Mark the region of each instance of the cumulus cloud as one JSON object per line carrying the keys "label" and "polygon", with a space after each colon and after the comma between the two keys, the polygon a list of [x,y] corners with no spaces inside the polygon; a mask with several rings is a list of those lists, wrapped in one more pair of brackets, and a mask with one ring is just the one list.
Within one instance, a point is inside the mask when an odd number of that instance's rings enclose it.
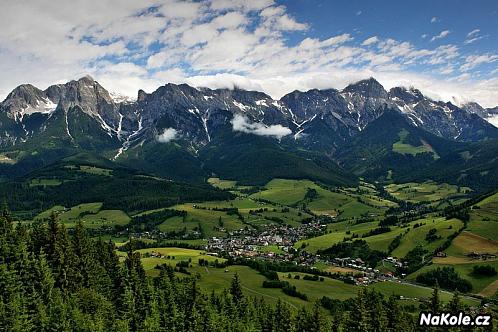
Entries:
{"label": "cumulus cloud", "polygon": [[[466,59],[463,47],[481,37],[480,31],[471,31],[465,42],[459,46],[450,44],[425,47],[416,46],[408,41],[376,36],[358,39],[353,31],[317,38],[309,23],[296,19],[286,7],[271,0],[75,0],[70,3],[63,0],[28,0],[24,1],[8,1],[2,5],[0,40],[0,98],[5,97],[16,85],[30,83],[42,88],[90,74],[108,89],[134,98],[139,88],[149,92],[168,82],[210,87],[238,87],[263,91],[276,98],[295,89],[304,90],[312,88],[341,88],[353,81],[373,76],[384,84],[412,80],[414,85],[432,80],[432,88],[445,95],[445,91],[456,91],[468,96],[479,96],[478,102],[498,104],[498,95],[482,83],[494,77],[491,70],[481,70],[490,62],[484,61],[485,54],[473,53],[478,59]],[[453,82],[461,75],[475,70],[476,75],[465,76],[458,89],[454,89]],[[445,30],[431,40],[442,39],[450,33]],[[294,33],[291,43],[287,33]]]}
{"label": "cumulus cloud", "polygon": [[467,71],[481,64],[491,63],[497,61],[498,59],[498,55],[488,54],[484,54],[482,55],[471,55],[466,57],[465,59],[465,63],[461,66],[461,70],[463,71]]}
{"label": "cumulus cloud", "polygon": [[268,126],[264,124],[260,123],[251,123],[249,119],[243,115],[237,113],[231,121],[233,130],[250,134],[261,136],[266,136],[273,137],[279,139],[292,133],[290,129],[281,125],[274,125]]}
{"label": "cumulus cloud", "polygon": [[163,143],[167,143],[177,138],[178,133],[176,129],[172,128],[165,128],[161,134],[157,135],[156,139],[157,139],[158,142]]}
{"label": "cumulus cloud", "polygon": [[432,42],[436,40],[445,38],[446,37],[450,34],[450,30],[443,30],[445,31],[441,31],[440,34],[433,36],[430,41]]}
{"label": "cumulus cloud", "polygon": [[430,21],[432,23],[436,23],[438,20],[438,18],[436,17],[432,17]]}
{"label": "cumulus cloud", "polygon": [[371,45],[377,43],[379,40],[380,39],[376,36],[372,36],[374,37],[371,37],[367,39],[362,42],[362,45],[365,46]]}

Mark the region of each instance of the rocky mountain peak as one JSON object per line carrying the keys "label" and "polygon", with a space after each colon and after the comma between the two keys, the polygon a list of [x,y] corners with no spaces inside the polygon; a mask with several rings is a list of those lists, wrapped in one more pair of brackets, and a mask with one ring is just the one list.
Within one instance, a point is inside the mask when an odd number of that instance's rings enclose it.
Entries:
{"label": "rocky mountain peak", "polygon": [[372,77],[368,79],[359,81],[355,83],[348,85],[342,92],[346,92],[359,94],[367,98],[378,98],[385,99],[388,97],[388,93],[380,83]]}
{"label": "rocky mountain peak", "polygon": [[477,103],[475,102],[470,102],[463,105],[461,107],[469,112],[477,114],[482,117],[486,117],[488,116],[487,112],[488,114],[487,110]]}
{"label": "rocky mountain peak", "polygon": [[137,97],[137,102],[141,102],[145,101],[148,95],[144,90],[140,89],[138,92]]}
{"label": "rocky mountain peak", "polygon": [[4,102],[5,103],[20,102],[24,102],[24,106],[28,105],[32,105],[36,103],[40,99],[45,97],[43,91],[34,86],[30,84],[22,84],[14,89],[7,97]]}
{"label": "rocky mountain peak", "polygon": [[403,87],[395,87],[389,90],[389,98],[394,100],[399,99],[403,101],[408,104],[410,104],[418,102],[424,99],[425,98],[423,94],[419,90],[412,87],[408,89]]}

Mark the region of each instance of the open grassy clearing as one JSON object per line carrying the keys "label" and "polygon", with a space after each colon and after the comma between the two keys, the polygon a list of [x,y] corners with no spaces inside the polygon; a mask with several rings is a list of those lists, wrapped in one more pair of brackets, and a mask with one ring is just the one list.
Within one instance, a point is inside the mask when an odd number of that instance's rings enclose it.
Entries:
{"label": "open grassy clearing", "polygon": [[390,232],[380,234],[368,237],[364,239],[368,244],[371,249],[376,250],[387,252],[389,245],[396,236],[405,232],[406,228],[398,227],[391,227],[392,231]]}
{"label": "open grassy clearing", "polygon": [[[459,230],[463,225],[462,221],[455,219],[447,220],[441,217],[439,218],[431,218],[421,219],[411,222],[410,225],[411,229],[407,234],[403,236],[401,243],[392,253],[392,256],[400,258],[405,257],[407,253],[418,245],[420,245],[431,253],[446,241],[447,237]],[[432,241],[425,240],[427,235],[431,229],[436,229],[435,235],[442,238]],[[423,225],[413,229],[413,225],[422,223]]]}
{"label": "open grassy clearing", "polygon": [[268,253],[283,254],[284,252],[279,246],[275,245],[270,245],[266,246],[260,246],[256,249],[259,251],[264,253]]}
{"label": "open grassy clearing", "polygon": [[313,266],[319,270],[334,273],[349,274],[353,274],[359,272],[356,270],[344,267],[340,267],[333,265],[331,265],[321,261],[318,262],[314,264],[315,265]]}
{"label": "open grassy clearing", "polygon": [[408,276],[408,279],[415,280],[417,275],[429,271],[438,267],[453,267],[459,274],[463,278],[467,280],[471,283],[473,288],[471,293],[478,294],[491,284],[496,281],[496,276],[475,276],[472,272],[474,266],[479,265],[489,265],[495,267],[498,271],[498,260],[492,261],[475,261],[474,263],[458,264],[432,264],[424,267]]}
{"label": "open grassy clearing", "polygon": [[209,184],[220,189],[232,189],[236,187],[236,181],[229,180],[225,180],[218,178],[209,178],[208,181]]}
{"label": "open grassy clearing", "polygon": [[[285,207],[265,202],[258,202],[251,198],[239,196],[232,200],[226,201],[209,201],[198,203],[187,203],[166,208],[162,208],[143,212],[135,216],[145,215],[167,209],[173,209],[187,212],[187,217],[184,219],[180,217],[173,217],[166,220],[157,227],[162,232],[178,231],[183,229],[192,230],[198,228],[199,223],[202,227],[206,237],[217,236],[225,236],[226,232],[240,229],[248,226],[256,227],[267,224],[277,224],[281,222],[294,226],[299,226],[304,219],[312,217],[308,214],[293,207]],[[228,209],[231,208],[236,208],[243,217],[245,222],[240,221],[237,215],[230,215],[223,211],[214,211],[217,209]],[[220,225],[220,216],[222,223]],[[275,220],[270,220],[272,219],[279,218]],[[220,230],[221,227],[224,231]]]}
{"label": "open grassy clearing", "polygon": [[[159,273],[158,271],[154,271],[155,267],[159,265],[166,264],[173,266],[182,261],[188,261],[193,265],[197,265],[199,260],[202,259],[212,262],[217,260],[224,263],[225,259],[207,255],[205,251],[199,250],[180,248],[170,247],[168,248],[150,248],[137,250],[142,256],[141,260],[144,268],[149,275],[153,276]],[[124,257],[128,254],[126,253],[117,251],[119,256]]]}
{"label": "open grassy clearing", "polygon": [[[429,299],[431,297],[433,290],[432,288],[416,285],[398,282],[390,281],[384,281],[386,282],[381,282],[370,285],[367,287],[373,288],[380,292],[386,296],[393,295],[402,296],[406,298]],[[454,295],[450,292],[442,290],[439,293],[441,301],[445,302],[449,302]],[[467,305],[471,306],[475,306],[479,305],[479,301],[477,300],[465,297],[462,297],[462,302]]]}
{"label": "open grassy clearing", "polygon": [[252,199],[245,197],[236,197],[235,199],[227,201],[209,201],[198,203],[199,206],[213,208],[237,208],[241,211],[245,210],[249,211],[249,209],[255,209],[267,207],[272,207],[274,206],[265,202],[258,202]]}
{"label": "open grassy clearing", "polygon": [[199,207],[212,208],[237,208],[240,214],[244,217],[245,223],[255,226],[258,226],[266,224],[275,224],[279,222],[269,219],[273,218],[278,218],[284,223],[293,226],[299,226],[304,219],[311,217],[309,214],[292,207],[285,207],[265,202],[259,202],[247,197],[238,197],[233,200],[227,201],[223,201],[205,202],[197,204]]}
{"label": "open grassy clearing", "polygon": [[[296,287],[298,291],[306,294],[310,302],[318,300],[324,296],[340,300],[348,299],[356,296],[358,291],[358,287],[353,285],[347,284],[339,280],[328,278],[324,278],[324,281],[318,281],[304,280],[305,273],[298,273],[290,272],[291,278],[288,278],[289,273],[283,273],[279,272],[279,279],[288,282]],[[300,279],[294,279],[295,275],[299,275]]]}
{"label": "open grassy clearing", "polygon": [[[373,250],[387,251],[389,245],[395,237],[409,229],[408,233],[403,236],[400,246],[393,251],[392,255],[401,258],[418,245],[421,245],[431,252],[441,245],[447,238],[463,226],[462,222],[456,219],[448,220],[444,218],[427,218],[413,221],[403,227],[391,226],[391,231],[389,232],[363,238]],[[342,222],[334,223],[328,225],[329,233],[316,237],[299,241],[295,244],[295,248],[301,248],[304,242],[306,245],[305,250],[312,253],[328,248],[335,244],[343,241],[345,237],[349,238],[354,234],[358,234],[360,239],[363,234],[378,227],[378,222],[370,222],[357,224],[353,224],[347,220]],[[436,229],[435,235],[442,238],[430,242],[425,239],[427,234],[432,228]],[[415,228],[412,226],[422,223],[422,226]]]}
{"label": "open grassy clearing", "polygon": [[63,212],[65,208],[64,207],[60,205],[57,205],[38,214],[34,219],[37,220],[46,219],[50,218],[51,214],[54,213],[58,214],[59,213]]}
{"label": "open grassy clearing", "polygon": [[265,185],[266,190],[261,191],[250,196],[253,198],[266,200],[284,205],[292,205],[297,203],[303,200],[306,194],[308,188],[314,188],[316,185],[312,181],[306,180],[296,180],[278,179],[274,179]]}
{"label": "open grassy clearing", "polygon": [[99,228],[103,226],[125,225],[128,224],[131,219],[126,213],[120,210],[101,210],[103,203],[97,202],[95,203],[85,203],[70,208],[66,208],[62,206],[55,206],[41,213],[34,218],[36,220],[48,219],[52,213],[56,214],[61,222],[62,222],[68,227],[74,227],[78,220],[82,220],[85,226],[89,228]]}
{"label": "open grassy clearing", "polygon": [[467,228],[468,231],[486,238],[493,240],[498,240],[498,193],[483,200],[474,206],[470,213],[470,221]]}
{"label": "open grassy clearing", "polygon": [[183,230],[181,229],[185,228],[188,230],[192,230],[201,226],[205,237],[220,236],[225,236],[226,232],[240,229],[247,226],[239,220],[236,215],[229,215],[225,212],[221,211],[206,210],[197,208],[193,208],[195,204],[180,204],[171,208],[180,211],[186,211],[187,215],[185,219],[181,217],[173,217],[166,220],[157,227],[163,232]]}
{"label": "open grassy clearing", "polygon": [[486,297],[491,297],[495,296],[498,292],[498,280],[495,280],[495,281],[491,283],[479,292],[478,296],[479,295]]}
{"label": "open grassy clearing", "polygon": [[312,303],[284,294],[281,289],[269,288],[262,288],[262,282],[267,279],[257,271],[245,266],[236,266],[230,266],[225,269],[195,266],[189,269],[193,274],[199,274],[200,276],[198,283],[202,290],[208,293],[213,291],[218,293],[230,287],[230,283],[235,273],[237,273],[239,277],[243,291],[246,296],[255,297],[261,297],[271,303],[276,303],[280,299],[284,302],[296,308],[306,305],[312,306]]}
{"label": "open grassy clearing", "polygon": [[88,203],[80,204],[76,206],[70,208],[66,208],[62,206],[55,206],[39,214],[35,219],[42,219],[49,218],[54,211],[58,216],[61,221],[65,223],[69,222],[73,222],[85,214],[96,214],[102,207],[102,203],[97,202],[95,203]]}
{"label": "open grassy clearing", "polygon": [[95,214],[90,214],[84,215],[81,219],[86,227],[91,228],[99,228],[103,226],[125,225],[129,223],[131,219],[126,213],[120,210],[102,210]]}
{"label": "open grassy clearing", "polygon": [[81,165],[80,167],[79,165],[79,170],[82,172],[94,175],[112,176],[112,170],[93,166]]}
{"label": "open grassy clearing", "polygon": [[[202,289],[208,292],[214,291],[219,293],[224,289],[229,288],[231,280],[234,274],[237,273],[243,288],[244,293],[248,296],[262,297],[266,300],[273,303],[279,299],[297,307],[303,305],[308,306],[312,306],[315,301],[325,296],[336,299],[343,300],[355,297],[359,289],[359,286],[350,285],[338,280],[324,277],[324,281],[313,281],[303,280],[304,273],[290,272],[291,279],[287,278],[289,273],[278,272],[281,281],[287,281],[292,285],[296,286],[298,291],[304,293],[308,296],[309,300],[305,301],[284,294],[281,289],[263,288],[261,283],[266,279],[258,272],[246,266],[229,266],[226,270],[208,267],[194,266],[188,270],[193,273],[200,275],[199,284]],[[431,296],[432,290],[431,288],[408,284],[389,282],[382,282],[367,286],[373,288],[385,295],[386,297],[394,294],[403,296],[407,298],[427,299]],[[452,294],[445,291],[440,292],[442,302],[446,302],[451,299]],[[470,305],[478,305],[477,301],[471,299],[463,298],[463,302]],[[299,280],[293,278],[297,275],[301,276]]]}
{"label": "open grassy clearing", "polygon": [[[308,180],[294,180],[274,179],[265,186],[266,190],[261,191],[250,196],[255,199],[262,199],[284,205],[288,205],[305,204],[313,213],[318,214],[329,215],[335,217],[346,218],[357,217],[368,214],[378,215],[383,212],[382,208],[390,206],[390,204],[383,205],[381,200],[377,200],[372,197],[370,200],[375,202],[371,206],[361,203],[357,197],[348,194],[347,191],[341,192],[334,192],[327,190]],[[316,197],[309,199],[305,199],[309,189],[316,189]]]}
{"label": "open grassy clearing", "polygon": [[380,202],[376,202],[377,206],[369,206],[359,201],[357,197],[354,197],[341,193],[332,192],[324,189],[317,186],[318,197],[307,204],[308,208],[317,214],[326,214],[334,216],[339,216],[339,218],[344,219],[361,216],[369,214],[375,216],[382,214],[382,210],[380,207]]}
{"label": "open grassy clearing", "polygon": [[[325,296],[336,299],[343,300],[350,298],[355,297],[360,287],[344,283],[344,282],[329,278],[324,278],[324,281],[316,281],[304,280],[302,277],[306,274],[300,273],[291,273],[291,279],[288,278],[288,273],[279,273],[280,280],[288,281],[290,284],[295,285],[299,291],[306,294],[311,301],[317,300]],[[432,289],[411,284],[385,281],[372,284],[366,287],[375,289],[387,297],[391,295],[400,295],[406,298],[429,299],[432,293]],[[443,302],[448,302],[452,298],[453,294],[442,290],[440,297]],[[478,301],[472,299],[464,298],[463,302],[469,305],[479,305]],[[299,280],[294,279],[295,274],[300,276]]]}
{"label": "open grassy clearing", "polygon": [[[357,224],[353,224],[347,221],[335,223],[328,225],[328,229],[332,232],[316,237],[302,240],[297,242],[294,246],[296,248],[301,248],[304,242],[306,245],[306,251],[311,253],[315,253],[319,250],[328,248],[337,243],[342,242],[345,237],[351,237],[352,233],[361,235],[377,227],[377,222],[372,222]],[[347,234],[348,231],[351,234]]]}
{"label": "open grassy clearing", "polygon": [[494,241],[473,233],[465,231],[458,236],[453,240],[451,246],[445,251],[448,255],[457,257],[464,258],[468,261],[471,260],[465,256],[472,252],[498,254],[498,242]]}
{"label": "open grassy clearing", "polygon": [[432,153],[434,159],[438,159],[439,156],[428,143],[423,141],[419,143],[423,143],[418,146],[414,146],[409,144],[405,142],[406,139],[409,134],[410,133],[403,128],[398,134],[400,140],[394,143],[392,147],[393,152],[404,154],[416,155],[422,153]]}
{"label": "open grassy clearing", "polygon": [[62,182],[62,181],[58,179],[34,179],[29,182],[29,186],[57,186],[63,183]]}
{"label": "open grassy clearing", "polygon": [[444,183],[440,184],[430,181],[422,183],[414,183],[392,184],[385,186],[385,189],[392,195],[398,199],[413,202],[420,202],[427,201],[434,202],[448,198],[457,198],[470,192],[470,188],[457,186]]}

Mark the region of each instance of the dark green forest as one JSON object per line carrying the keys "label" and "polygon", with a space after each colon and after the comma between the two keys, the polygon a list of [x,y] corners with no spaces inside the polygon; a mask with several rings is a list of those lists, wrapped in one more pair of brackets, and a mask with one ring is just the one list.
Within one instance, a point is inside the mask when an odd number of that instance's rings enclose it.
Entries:
{"label": "dark green forest", "polygon": [[[351,331],[417,331],[416,316],[403,309],[395,297],[385,298],[374,290],[361,289],[355,299],[340,301],[324,297],[308,310],[304,308],[296,309],[280,301],[274,304],[244,294],[237,275],[233,277],[230,288],[216,293],[206,293],[199,288],[195,276],[181,276],[170,266],[162,266],[158,278],[146,277],[138,252],[129,251],[123,262],[118,257],[113,243],[89,238],[81,222],[70,233],[53,215],[48,222],[15,226],[6,207],[0,215],[0,331],[7,331]],[[456,311],[464,308],[457,294],[446,307],[439,303],[437,287],[428,307],[435,311],[447,310]]]}

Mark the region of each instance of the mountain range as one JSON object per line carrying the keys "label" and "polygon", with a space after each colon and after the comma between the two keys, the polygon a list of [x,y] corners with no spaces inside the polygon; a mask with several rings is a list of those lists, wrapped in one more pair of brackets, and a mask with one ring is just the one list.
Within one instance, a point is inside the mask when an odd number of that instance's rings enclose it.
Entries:
{"label": "mountain range", "polygon": [[241,90],[195,88],[185,84],[166,84],[150,94],[140,90],[135,101],[117,99],[89,75],[65,84],[53,85],[43,91],[27,83],[15,88],[0,105],[0,176],[7,180],[21,176],[78,153],[95,154],[117,164],[175,180],[201,182],[213,175],[252,184],[262,184],[274,177],[307,178],[334,185],[349,185],[364,177],[373,180],[394,181],[430,178],[465,185],[476,185],[482,190],[498,185],[497,171],[498,129],[486,120],[498,114],[498,108],[484,108],[475,102],[460,106],[430,99],[414,88],[395,87],[387,91],[374,77],[354,83],[341,90],[330,89],[324,90],[294,91],[277,100],[262,92]]}

